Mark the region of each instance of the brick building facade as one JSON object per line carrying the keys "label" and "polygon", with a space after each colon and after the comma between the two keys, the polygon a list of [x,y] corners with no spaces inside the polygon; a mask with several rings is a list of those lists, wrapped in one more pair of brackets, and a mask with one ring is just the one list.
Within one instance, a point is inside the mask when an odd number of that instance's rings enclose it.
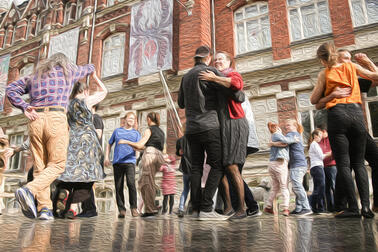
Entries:
{"label": "brick building facade", "polygon": [[[321,67],[315,57],[317,46],[326,41],[333,41],[339,47],[347,48],[353,52],[366,52],[373,61],[378,62],[378,3],[371,0],[310,0],[306,1],[292,0],[215,0],[213,18],[211,0],[173,0],[173,59],[172,70],[166,72],[167,82],[175,102],[182,75],[192,67],[194,50],[199,46],[205,44],[230,53],[235,56],[235,68],[242,74],[245,84],[245,92],[250,100],[255,117],[261,149],[247,164],[245,175],[249,181],[255,181],[266,172],[269,135],[266,125],[268,121],[282,122],[285,118],[298,118],[304,126],[306,135],[325,120],[325,111],[316,111],[308,100]],[[94,63],[99,74],[110,91],[107,97],[100,105],[99,114],[103,117],[105,125],[103,147],[115,128],[122,124],[121,117],[129,111],[136,111],[142,131],[146,125],[145,116],[150,111],[159,111],[162,116],[162,126],[167,134],[167,152],[174,152],[176,137],[167,109],[162,86],[158,73],[128,80],[128,69],[131,11],[131,6],[140,0],[97,0],[97,7],[94,0],[53,0],[20,1],[18,6],[13,5],[1,14],[0,35],[0,55],[11,54],[8,77],[8,83],[32,72],[38,61],[47,57],[51,39],[55,36],[74,29],[79,28],[78,50],[76,64]],[[33,163],[26,152],[12,159],[11,168],[5,175],[1,190],[7,209],[13,209],[13,191],[24,179],[24,173]],[[1,115],[0,125],[10,137],[12,144],[20,144],[27,135],[27,120],[21,113],[6,102],[4,111]],[[378,138],[378,105],[377,88],[365,95],[364,107],[368,128],[373,137]],[[113,207],[112,170],[108,169],[108,178],[97,185],[96,196],[101,212]],[[115,66],[107,62],[116,59],[119,64]],[[179,115],[184,121],[185,113],[179,109]],[[214,33],[216,41],[211,41]],[[213,31],[212,17],[215,21]]]}

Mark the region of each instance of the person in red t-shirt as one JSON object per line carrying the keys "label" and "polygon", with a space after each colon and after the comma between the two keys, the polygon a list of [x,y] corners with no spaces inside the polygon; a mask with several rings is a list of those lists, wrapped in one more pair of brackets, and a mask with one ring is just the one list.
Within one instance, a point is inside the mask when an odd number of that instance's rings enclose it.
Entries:
{"label": "person in red t-shirt", "polygon": [[[333,157],[332,154],[330,157],[326,157],[323,161],[324,165],[325,181],[325,188],[326,206],[326,210],[330,212],[331,212],[335,211],[334,206],[334,198],[336,179],[337,170],[336,166],[336,162]],[[331,148],[328,137],[328,133],[325,126],[323,125],[319,126],[319,128],[322,132],[322,139],[319,143],[320,146],[324,154],[330,152],[331,152]]]}

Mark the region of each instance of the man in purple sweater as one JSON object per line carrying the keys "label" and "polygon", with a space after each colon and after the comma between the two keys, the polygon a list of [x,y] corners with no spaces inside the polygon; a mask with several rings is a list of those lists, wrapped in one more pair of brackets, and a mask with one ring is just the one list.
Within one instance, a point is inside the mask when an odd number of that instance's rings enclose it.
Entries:
{"label": "man in purple sweater", "polygon": [[[52,203],[50,197],[50,184],[64,171],[65,167],[69,137],[68,125],[66,115],[66,109],[69,101],[69,97],[74,83],[95,71],[94,65],[77,66],[71,63],[67,57],[61,53],[53,54],[50,58],[39,63],[35,70],[34,74],[22,78],[8,85],[6,89],[6,95],[13,106],[22,110],[25,115],[29,120],[28,129],[29,127],[30,147],[34,161],[34,180],[30,182],[23,187],[18,189],[15,194],[17,200],[21,206],[22,212],[26,217],[47,220],[53,219],[52,211]],[[30,96],[30,104],[24,101],[21,96],[28,93]],[[35,205],[34,198],[36,198],[38,203],[38,211]]]}

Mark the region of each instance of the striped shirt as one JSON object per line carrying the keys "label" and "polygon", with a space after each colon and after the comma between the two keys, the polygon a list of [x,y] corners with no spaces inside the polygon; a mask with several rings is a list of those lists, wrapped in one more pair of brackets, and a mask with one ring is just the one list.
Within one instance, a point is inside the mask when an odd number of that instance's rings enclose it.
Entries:
{"label": "striped shirt", "polygon": [[[93,64],[89,64],[82,66],[75,66],[69,69],[67,78],[65,76],[62,67],[56,66],[51,70],[43,75],[39,78],[35,75],[29,75],[9,84],[6,89],[6,94],[11,104],[16,107],[23,110],[30,106],[37,107],[60,106],[67,108],[70,96],[74,83],[92,73],[95,69]],[[22,95],[29,93],[30,97],[30,105],[22,99]]]}

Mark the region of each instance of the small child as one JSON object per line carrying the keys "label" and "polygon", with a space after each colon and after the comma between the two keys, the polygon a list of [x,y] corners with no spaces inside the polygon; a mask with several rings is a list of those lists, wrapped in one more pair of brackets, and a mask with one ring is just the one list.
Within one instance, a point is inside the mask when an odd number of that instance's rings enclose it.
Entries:
{"label": "small child", "polygon": [[[268,168],[270,174],[272,179],[272,190],[269,197],[267,205],[264,210],[264,212],[274,214],[272,206],[273,202],[277,195],[280,190],[283,198],[283,202],[282,204],[283,210],[282,212],[284,216],[289,216],[289,206],[290,194],[288,188],[288,184],[287,180],[288,176],[288,169],[289,153],[287,145],[293,143],[300,141],[295,138],[285,137],[282,133],[280,129],[276,123],[269,122],[268,125],[269,130],[272,135],[271,139],[272,145],[270,151],[270,158]],[[277,142],[282,143],[281,146],[273,144]]]}
{"label": "small child", "polygon": [[164,196],[163,203],[163,207],[162,214],[165,214],[167,211],[167,207],[168,199],[169,197],[169,214],[172,214],[174,202],[174,197],[176,190],[175,170],[176,168],[175,162],[176,160],[174,156],[169,155],[165,155],[164,157],[167,164],[163,164],[160,169],[163,173],[163,177],[161,185],[162,191]]}
{"label": "small child", "polygon": [[325,189],[325,177],[323,161],[324,158],[331,156],[331,152],[324,154],[319,144],[318,144],[322,139],[322,131],[319,129],[315,129],[311,134],[309,141],[309,150],[310,164],[311,170],[310,168],[310,173],[313,179],[314,187],[310,202],[313,213],[320,213],[324,211]]}

